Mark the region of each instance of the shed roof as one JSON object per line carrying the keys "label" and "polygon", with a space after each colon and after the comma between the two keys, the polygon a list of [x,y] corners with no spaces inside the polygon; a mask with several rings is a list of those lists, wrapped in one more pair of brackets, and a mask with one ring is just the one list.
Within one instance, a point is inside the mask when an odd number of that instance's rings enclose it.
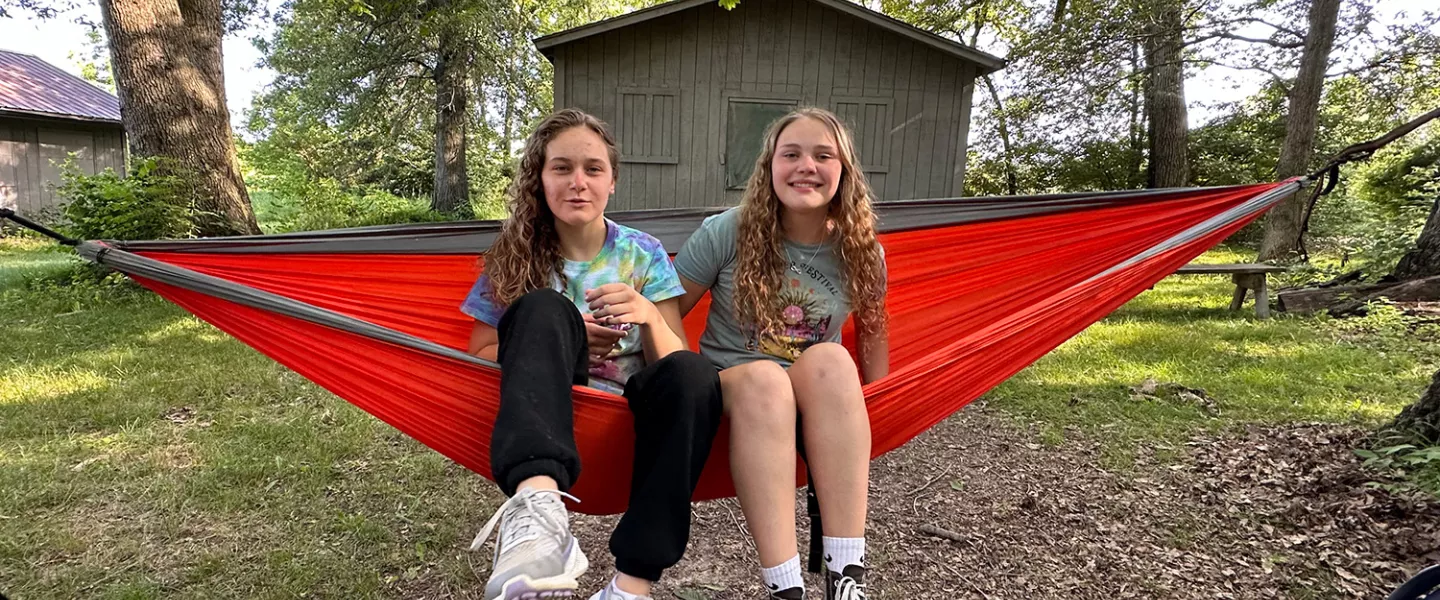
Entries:
{"label": "shed roof", "polygon": [[84,80],[32,55],[0,49],[0,113],[66,118],[80,120],[119,123],[121,119],[119,102],[116,97]]}
{"label": "shed roof", "polygon": [[[891,32],[931,47],[953,56],[978,64],[981,75],[1002,69],[1007,63],[1004,59],[946,38],[846,0],[807,0],[863,20]],[[549,58],[554,47],[589,37],[708,4],[714,4],[717,0],[676,0],[626,14],[534,39],[535,46]],[[748,0],[752,2],[761,2],[767,0]],[[743,1],[739,10],[744,9]]]}

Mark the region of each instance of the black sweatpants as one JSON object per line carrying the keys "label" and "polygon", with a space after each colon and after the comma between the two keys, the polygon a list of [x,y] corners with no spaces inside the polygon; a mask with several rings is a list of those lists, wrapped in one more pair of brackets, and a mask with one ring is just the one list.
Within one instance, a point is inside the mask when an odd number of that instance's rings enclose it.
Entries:
{"label": "black sweatpants", "polygon": [[[634,415],[635,449],[629,506],[609,541],[620,572],[653,581],[682,558],[688,539],[691,522],[690,503],[724,412],[718,371],[708,360],[693,352],[677,351],[629,378],[624,394]],[[492,473],[506,495],[513,495],[520,481],[542,475],[554,478],[562,490],[568,490],[579,477],[581,466],[574,439],[572,384],[583,385],[588,382],[588,346],[583,319],[571,301],[558,292],[546,289],[529,293],[511,305],[500,320],[498,361],[501,365],[501,400],[490,448]]]}

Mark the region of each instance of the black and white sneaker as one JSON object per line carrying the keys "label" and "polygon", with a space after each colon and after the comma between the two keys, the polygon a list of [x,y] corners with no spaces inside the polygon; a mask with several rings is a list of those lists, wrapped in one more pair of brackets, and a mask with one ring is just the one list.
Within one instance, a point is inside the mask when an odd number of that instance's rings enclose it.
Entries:
{"label": "black and white sneaker", "polygon": [[776,590],[772,585],[766,600],[804,600],[805,596],[805,590],[801,587],[788,588],[783,590]]}
{"label": "black and white sneaker", "polygon": [[842,572],[838,573],[826,570],[826,600],[866,600],[866,587],[864,583],[865,568],[858,565],[850,565],[843,568]]}

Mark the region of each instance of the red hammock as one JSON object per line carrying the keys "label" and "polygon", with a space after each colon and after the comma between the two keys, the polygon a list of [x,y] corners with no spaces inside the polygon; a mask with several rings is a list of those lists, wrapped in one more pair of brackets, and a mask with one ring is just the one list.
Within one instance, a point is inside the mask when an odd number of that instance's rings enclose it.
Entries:
{"label": "red hammock", "polygon": [[[1284,183],[1220,188],[1013,198],[878,203],[889,272],[891,375],[865,386],[875,457],[904,444],[1216,244],[1299,187],[1295,179]],[[496,228],[494,222],[353,229],[309,234],[168,242],[81,244],[81,254],[133,275],[142,284],[277,361],[479,474],[490,478],[488,452],[491,425],[498,406],[498,369],[454,351],[465,347],[473,322],[457,309],[481,268],[477,257]],[[587,388],[575,388],[575,431],[584,471],[573,492],[583,502],[574,508],[592,514],[612,514],[625,509],[632,449],[631,417],[622,398]],[[672,251],[678,249],[705,211],[640,211],[611,217],[657,235]],[[697,501],[733,495],[728,469],[728,434],[722,430],[696,496]],[[708,308],[707,298],[684,321],[693,349],[697,344]]]}

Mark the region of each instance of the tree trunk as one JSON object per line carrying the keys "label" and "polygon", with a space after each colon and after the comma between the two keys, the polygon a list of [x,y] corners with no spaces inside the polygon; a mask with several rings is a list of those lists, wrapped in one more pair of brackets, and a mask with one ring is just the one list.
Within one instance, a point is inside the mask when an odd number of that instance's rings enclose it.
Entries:
{"label": "tree trunk", "polygon": [[1146,80],[1149,129],[1149,153],[1148,188],[1182,187],[1188,183],[1188,119],[1183,87],[1184,81],[1181,55],[1183,47],[1180,0],[1153,0],[1150,24],[1146,27],[1145,57],[1149,73]]}
{"label": "tree trunk", "polygon": [[1406,253],[1399,262],[1391,275],[1394,279],[1403,281],[1413,279],[1440,275],[1440,196],[1437,196],[1425,225],[1417,239],[1416,246]]}
{"label": "tree trunk", "polygon": [[1428,387],[1417,401],[1402,410],[1387,428],[1418,437],[1432,443],[1440,440],[1440,371],[1437,371]]}
{"label": "tree trunk", "polygon": [[1009,195],[1018,195],[1018,179],[1012,145],[1002,99],[999,95],[990,75],[986,74],[982,78],[991,98],[995,105],[995,115],[997,119],[999,133],[1002,143],[1006,181],[1006,188]]}
{"label": "tree trunk", "polygon": [[[1305,173],[1313,152],[1317,127],[1317,117],[1329,57],[1333,44],[1341,0],[1313,0],[1308,17],[1309,24],[1298,74],[1288,96],[1289,103],[1286,118],[1286,135],[1277,164],[1277,178],[1284,179]],[[1301,230],[1306,194],[1296,193],[1271,209],[1266,219],[1265,232],[1258,258],[1262,261],[1291,259],[1301,252]]]}
{"label": "tree trunk", "polygon": [[469,187],[466,160],[466,135],[468,104],[468,91],[466,81],[470,66],[471,51],[463,46],[458,37],[446,33],[441,36],[440,50],[435,71],[436,95],[435,154],[435,180],[431,208],[437,212],[453,213],[469,206]]}
{"label": "tree trunk", "polygon": [[[1124,183],[1124,187],[1128,189],[1134,185],[1141,172],[1148,129],[1143,112],[1145,101],[1142,92],[1143,85],[1132,85],[1129,101],[1129,146],[1131,159]],[[1130,73],[1139,74],[1141,69],[1139,41],[1130,43]]]}
{"label": "tree trunk", "polygon": [[223,32],[220,0],[100,0],[123,120],[132,156],[170,158],[195,187],[199,235],[210,236],[260,233],[237,160],[225,93],[221,39]]}

